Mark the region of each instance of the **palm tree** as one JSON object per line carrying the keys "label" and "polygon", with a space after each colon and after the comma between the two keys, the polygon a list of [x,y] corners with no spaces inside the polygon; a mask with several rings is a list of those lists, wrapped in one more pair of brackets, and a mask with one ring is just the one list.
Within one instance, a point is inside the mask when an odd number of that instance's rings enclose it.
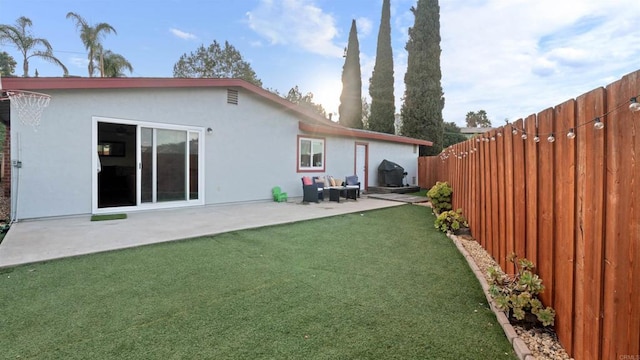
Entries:
{"label": "palm tree", "polygon": [[[89,77],[93,77],[95,66],[94,60],[98,59],[98,64],[102,63],[100,62],[102,51],[101,38],[105,35],[112,32],[117,35],[116,31],[112,26],[107,23],[99,23],[94,26],[89,25],[86,20],[75,12],[68,12],[65,18],[75,20],[77,28],[80,33],[80,37],[88,53],[88,69]],[[101,71],[101,76],[104,76],[103,72]],[[99,66],[99,69],[102,70],[102,66]]]}
{"label": "palm tree", "polygon": [[[133,72],[133,68],[131,64],[122,55],[115,53],[110,50],[103,51],[105,52],[100,51],[101,53],[102,68],[101,71],[103,77],[125,77],[124,70],[128,70],[130,73]],[[100,58],[95,60],[100,61]]]}
{"label": "palm tree", "polygon": [[[32,21],[28,18],[23,16],[17,19],[16,26],[0,24],[0,43],[12,43],[21,53],[23,57],[23,77],[29,77],[29,58],[36,57],[60,66],[63,70],[64,76],[68,76],[68,70],[62,62],[54,56],[52,47],[46,39],[33,37],[32,33],[28,28],[32,26]],[[37,50],[38,45],[44,47],[44,50]]]}

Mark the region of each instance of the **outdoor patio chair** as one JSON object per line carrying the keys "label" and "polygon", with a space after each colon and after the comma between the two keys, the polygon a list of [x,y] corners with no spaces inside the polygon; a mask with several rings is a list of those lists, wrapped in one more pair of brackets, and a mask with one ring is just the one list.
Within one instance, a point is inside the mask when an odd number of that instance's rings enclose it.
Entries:
{"label": "outdoor patio chair", "polygon": [[356,174],[352,176],[346,176],[344,186],[348,188],[356,188],[357,197],[360,197],[361,185]]}
{"label": "outdoor patio chair", "polygon": [[314,184],[316,184],[318,188],[318,194],[319,200],[324,200],[324,195],[329,192],[328,191],[328,186],[325,177],[321,177],[315,176],[312,179]]}
{"label": "outdoor patio chair", "polygon": [[288,199],[288,195],[286,192],[282,192],[280,187],[278,186],[272,188],[272,192],[273,200],[276,202],[286,202]]}
{"label": "outdoor patio chair", "polygon": [[313,182],[311,178],[304,176],[306,177],[302,177],[303,195],[303,202],[314,202],[318,203],[320,200],[324,200],[323,189],[320,185],[320,183]]}

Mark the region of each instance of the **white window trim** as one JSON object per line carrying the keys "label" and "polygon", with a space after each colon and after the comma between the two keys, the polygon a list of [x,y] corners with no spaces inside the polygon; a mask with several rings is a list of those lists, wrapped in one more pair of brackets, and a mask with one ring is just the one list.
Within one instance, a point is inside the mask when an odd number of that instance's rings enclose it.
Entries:
{"label": "white window trim", "polygon": [[[297,167],[299,172],[313,172],[324,171],[326,164],[326,140],[323,138],[319,138],[299,136],[298,139],[297,160]],[[304,167],[301,165],[302,147],[302,140],[311,141],[311,161],[313,157],[313,143],[317,142],[321,143],[322,147],[322,162],[321,166],[316,166]]]}

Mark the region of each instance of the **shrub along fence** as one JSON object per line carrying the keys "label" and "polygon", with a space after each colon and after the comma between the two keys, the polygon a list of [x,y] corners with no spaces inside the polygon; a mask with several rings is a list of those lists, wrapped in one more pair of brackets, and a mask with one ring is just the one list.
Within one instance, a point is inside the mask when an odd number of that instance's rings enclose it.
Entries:
{"label": "shrub along fence", "polygon": [[475,238],[496,260],[506,272],[513,273],[513,266],[505,259],[512,252],[534,261],[547,289],[540,296],[545,304],[557,310],[555,328],[561,342],[570,355],[577,359],[614,359],[640,355],[640,111],[634,112],[628,107],[636,96],[640,102],[640,70],[602,88],[598,88],[571,100],[446,149],[437,157],[419,158],[420,185],[428,188],[436,181],[447,181],[452,185],[454,209],[462,208]]}

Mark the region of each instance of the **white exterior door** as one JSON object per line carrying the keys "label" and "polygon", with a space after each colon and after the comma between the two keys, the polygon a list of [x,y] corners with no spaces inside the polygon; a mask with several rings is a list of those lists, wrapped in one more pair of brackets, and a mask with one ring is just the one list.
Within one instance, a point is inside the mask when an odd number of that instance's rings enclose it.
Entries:
{"label": "white exterior door", "polygon": [[363,143],[356,143],[355,155],[355,175],[357,175],[359,180],[361,184],[361,189],[365,192],[368,186],[368,145]]}

